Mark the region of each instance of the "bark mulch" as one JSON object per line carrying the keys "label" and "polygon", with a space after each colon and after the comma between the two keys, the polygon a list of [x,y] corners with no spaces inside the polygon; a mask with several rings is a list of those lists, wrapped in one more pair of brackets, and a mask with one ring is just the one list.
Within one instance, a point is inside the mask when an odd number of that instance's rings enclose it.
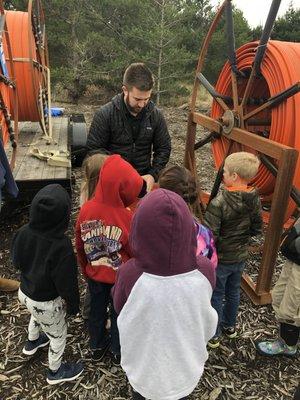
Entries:
{"label": "bark mulch", "polygon": [[[41,400],[72,399],[85,400],[104,399],[124,400],[130,398],[130,389],[121,368],[113,366],[108,355],[102,362],[92,362],[89,354],[87,329],[81,317],[69,319],[68,337],[65,355],[66,360],[82,360],[85,365],[85,371],[77,381],[53,386],[48,385],[45,378],[47,366],[47,351],[40,350],[35,356],[28,358],[22,354],[22,347],[25,340],[29,314],[19,303],[16,294],[9,294],[2,292],[0,296],[0,400]],[[288,399],[292,397],[299,380],[300,372],[299,358],[290,359],[285,357],[268,358],[257,355],[254,344],[257,339],[272,338],[277,335],[277,325],[271,306],[254,306],[248,298],[242,293],[238,320],[240,333],[238,339],[230,341],[224,338],[219,349],[211,351],[201,380],[190,399],[217,400],[237,399],[250,400],[263,400]],[[19,204],[16,206],[6,205],[1,213],[0,240],[0,270],[1,276],[18,279],[18,274],[11,265],[9,250],[13,233],[28,220],[29,204]],[[165,114],[168,121],[173,143],[172,163],[182,163],[187,120],[187,109],[165,109]],[[207,145],[197,153],[200,182],[203,189],[211,189],[215,174],[209,146]],[[76,180],[73,195],[72,223],[69,232],[73,238],[73,227],[78,211],[79,186],[81,174],[80,169],[73,169]],[[257,253],[251,255],[247,265],[247,272],[255,279],[258,272],[261,254]],[[94,110],[91,106],[66,106],[68,112],[83,111],[89,124]],[[274,279],[278,277],[284,259],[279,254]],[[81,296],[84,292],[84,282],[80,278]],[[197,136],[204,136],[204,131],[198,128]],[[255,244],[260,244],[263,239],[258,237]]]}

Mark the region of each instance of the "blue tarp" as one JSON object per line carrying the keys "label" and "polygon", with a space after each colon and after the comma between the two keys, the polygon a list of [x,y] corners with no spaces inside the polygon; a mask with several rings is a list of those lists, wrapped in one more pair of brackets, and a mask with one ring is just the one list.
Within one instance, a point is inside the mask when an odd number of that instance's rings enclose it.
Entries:
{"label": "blue tarp", "polygon": [[[53,116],[54,117],[63,115],[64,111],[64,108],[52,107],[51,108],[51,116]],[[45,112],[45,114],[48,115],[48,110],[46,107]]]}

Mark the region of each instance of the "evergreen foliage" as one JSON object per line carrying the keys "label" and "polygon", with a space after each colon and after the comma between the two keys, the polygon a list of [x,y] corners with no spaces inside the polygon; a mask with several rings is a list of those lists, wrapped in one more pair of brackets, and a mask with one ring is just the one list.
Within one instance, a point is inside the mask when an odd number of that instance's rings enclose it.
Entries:
{"label": "evergreen foliage", "polygon": [[[104,88],[108,91],[119,91],[122,85],[122,76],[125,69],[131,62],[145,62],[152,70],[156,78],[155,94],[157,102],[164,104],[172,102],[179,96],[188,95],[192,83],[201,45],[214,16],[215,10],[207,0],[51,0],[43,1],[45,16],[53,84],[60,83],[67,91],[72,101],[77,102],[89,86],[93,85]],[[223,17],[213,37],[204,71],[207,78],[214,84],[227,57],[226,27]],[[286,14],[277,20],[272,37],[274,39],[293,41],[300,41],[300,10],[295,10],[292,4]],[[249,41],[259,39],[262,27],[251,30],[241,11],[233,8],[236,48]],[[27,0],[6,0],[4,6],[8,9],[26,10]]]}

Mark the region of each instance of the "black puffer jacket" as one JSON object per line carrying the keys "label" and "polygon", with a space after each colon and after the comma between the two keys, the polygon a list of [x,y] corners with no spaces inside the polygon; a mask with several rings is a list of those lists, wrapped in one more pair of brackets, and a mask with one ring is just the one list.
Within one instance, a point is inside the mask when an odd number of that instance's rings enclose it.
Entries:
{"label": "black puffer jacket", "polygon": [[111,101],[100,108],[95,114],[92,122],[87,140],[87,147],[88,151],[101,149],[112,154],[119,154],[133,166],[141,175],[150,174],[156,179],[159,173],[165,166],[168,162],[171,150],[171,145],[170,138],[165,120],[160,110],[150,101],[146,106],[139,133],[136,139],[134,140],[126,115],[123,109],[124,102],[122,94],[117,94]]}

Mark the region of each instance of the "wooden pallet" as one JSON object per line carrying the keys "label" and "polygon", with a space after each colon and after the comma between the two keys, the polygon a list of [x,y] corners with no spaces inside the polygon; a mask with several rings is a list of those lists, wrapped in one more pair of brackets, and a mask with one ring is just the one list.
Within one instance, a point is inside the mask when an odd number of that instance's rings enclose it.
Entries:
{"label": "wooden pallet", "polygon": [[[20,194],[19,198],[28,197],[33,197],[36,192],[46,185],[52,183],[59,183],[71,193],[71,167],[65,167],[50,166],[47,162],[39,159],[30,154],[30,150],[35,147],[38,147],[40,151],[70,151],[70,142],[68,129],[69,127],[69,118],[65,117],[53,118],[53,143],[47,144],[39,124],[30,122],[24,122],[19,124],[19,136],[16,163],[13,173],[16,182],[19,188]],[[11,157],[11,150],[8,145],[7,153],[9,158]]]}

